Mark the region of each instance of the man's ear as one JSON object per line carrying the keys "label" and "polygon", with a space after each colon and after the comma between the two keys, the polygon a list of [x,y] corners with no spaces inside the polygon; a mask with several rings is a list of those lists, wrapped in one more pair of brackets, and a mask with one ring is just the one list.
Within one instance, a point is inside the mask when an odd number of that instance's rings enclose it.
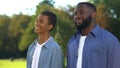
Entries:
{"label": "man's ear", "polygon": [[93,12],[92,14],[92,18],[96,18],[96,12]]}

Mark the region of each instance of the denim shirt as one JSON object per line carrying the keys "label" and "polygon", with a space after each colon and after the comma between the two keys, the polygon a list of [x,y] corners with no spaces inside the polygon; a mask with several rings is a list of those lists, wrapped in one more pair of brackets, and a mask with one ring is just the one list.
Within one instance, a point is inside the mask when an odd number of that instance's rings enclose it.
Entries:
{"label": "denim shirt", "polygon": [[[83,49],[82,60],[82,68],[120,68],[120,44],[117,38],[107,31],[101,28],[97,25],[96,25],[92,31],[87,35]],[[81,34],[78,30],[78,33],[77,31],[69,41],[68,44],[67,59],[67,68],[76,68],[78,56],[79,41]]]}
{"label": "denim shirt", "polygon": [[[38,68],[63,68],[63,54],[61,49],[57,43],[56,43],[52,37],[51,37],[49,41],[44,45],[43,46],[41,50],[41,51],[38,63]],[[33,56],[36,45],[36,44],[38,40],[36,40],[29,46],[27,54],[27,68],[31,68]]]}

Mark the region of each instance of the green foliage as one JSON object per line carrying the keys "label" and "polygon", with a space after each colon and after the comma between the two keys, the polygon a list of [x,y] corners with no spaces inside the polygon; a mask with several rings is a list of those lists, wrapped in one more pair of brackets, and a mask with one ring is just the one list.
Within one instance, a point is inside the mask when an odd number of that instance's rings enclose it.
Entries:
{"label": "green foliage", "polygon": [[23,34],[25,29],[26,29],[28,22],[29,24],[30,18],[30,17],[26,15],[20,14],[18,15],[14,15],[11,17],[9,17],[5,15],[0,15],[0,55],[1,53],[0,58],[6,58],[7,56],[7,58],[14,55],[15,56],[19,57],[20,51],[18,49],[18,43],[22,34]]}
{"label": "green foliage", "polygon": [[30,20],[30,17],[29,17],[25,15],[19,14],[21,15],[13,15],[12,20],[11,18],[11,22],[9,26],[9,32],[10,30],[9,34],[11,37],[15,37],[21,35],[19,34],[24,33],[24,31],[28,24]]}
{"label": "green foliage", "polygon": [[120,7],[119,9],[120,3],[119,5],[120,1],[120,0],[105,0],[104,2],[107,6],[110,13],[111,13],[111,14],[113,18],[115,14],[117,16],[115,18],[120,20],[119,17],[120,19]]}
{"label": "green foliage", "polygon": [[120,30],[119,32],[120,26],[120,21],[115,19],[111,19],[112,22],[110,22],[110,27],[107,29],[114,34],[119,40],[120,42]]}
{"label": "green foliage", "polygon": [[96,19],[98,20],[96,20],[98,24],[100,24],[101,27],[106,28],[109,26],[107,15],[109,14],[106,9],[106,5],[102,3],[98,3],[100,4],[97,4],[97,15]]}
{"label": "green foliage", "polygon": [[30,16],[29,18],[28,16],[21,14],[17,15],[13,15],[12,19],[11,20],[10,24],[8,28],[9,32],[10,42],[12,49],[12,50],[16,51],[14,50],[18,50],[18,43],[20,39],[20,38],[25,31],[26,28],[30,20]]}
{"label": "green foliage", "polygon": [[10,18],[8,16],[4,15],[0,15],[0,51],[5,50],[7,48],[4,46],[7,46],[7,42],[6,44],[5,41],[8,41],[8,29]]}
{"label": "green foliage", "polygon": [[52,7],[53,7],[55,2],[52,0],[44,0],[38,5],[48,5]]}
{"label": "green foliage", "polygon": [[21,37],[19,44],[19,48],[22,52],[23,51],[26,49],[27,49],[28,45],[30,45],[30,43],[31,43],[35,40],[36,36],[34,33],[34,22],[30,22],[28,25],[28,27],[25,31],[23,35]]}

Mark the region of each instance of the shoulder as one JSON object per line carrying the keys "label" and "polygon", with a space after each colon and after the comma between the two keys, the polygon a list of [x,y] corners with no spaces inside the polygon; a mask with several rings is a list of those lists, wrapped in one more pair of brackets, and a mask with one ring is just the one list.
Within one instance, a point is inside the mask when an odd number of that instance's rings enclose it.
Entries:
{"label": "shoulder", "polygon": [[78,33],[76,32],[70,39],[68,43],[67,42],[67,47],[68,51],[74,50],[77,49],[79,42],[80,37],[80,33]]}
{"label": "shoulder", "polygon": [[78,41],[76,40],[79,40],[80,34],[81,33],[77,32],[73,34],[71,38],[70,38],[68,42],[68,46],[69,46],[73,43]]}
{"label": "shoulder", "polygon": [[76,39],[77,33],[74,33],[71,37],[68,42],[68,44]]}
{"label": "shoulder", "polygon": [[100,33],[102,33],[103,44],[105,44],[105,45],[107,49],[107,50],[112,52],[113,51],[120,50],[120,43],[118,39],[117,40],[117,36],[116,38],[113,34],[106,30],[104,30]]}
{"label": "shoulder", "polygon": [[61,50],[60,46],[52,37],[51,40],[46,44],[48,48],[50,48],[52,50]]}
{"label": "shoulder", "polygon": [[29,46],[28,49],[34,48],[32,47],[36,44],[37,40],[38,39],[34,40]]}
{"label": "shoulder", "polygon": [[117,41],[118,40],[117,37],[116,37],[111,33],[108,31],[104,29],[101,29],[100,36],[101,37],[105,40],[110,41],[108,42],[113,41]]}
{"label": "shoulder", "polygon": [[104,29],[101,29],[100,33],[99,34],[99,38],[103,41],[103,45],[104,44],[108,47],[114,47],[119,45],[119,40],[116,38],[118,37],[116,37],[111,33],[108,31]]}
{"label": "shoulder", "polygon": [[53,55],[54,54],[61,55],[62,57],[63,53],[62,50],[59,44],[54,40],[50,45],[50,47],[49,48]]}

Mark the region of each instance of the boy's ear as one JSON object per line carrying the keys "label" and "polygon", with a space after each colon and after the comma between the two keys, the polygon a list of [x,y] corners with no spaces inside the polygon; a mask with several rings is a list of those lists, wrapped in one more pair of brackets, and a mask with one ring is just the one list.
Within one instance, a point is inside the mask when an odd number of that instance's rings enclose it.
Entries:
{"label": "boy's ear", "polygon": [[50,31],[53,27],[52,23],[51,25],[50,23],[48,28]]}

